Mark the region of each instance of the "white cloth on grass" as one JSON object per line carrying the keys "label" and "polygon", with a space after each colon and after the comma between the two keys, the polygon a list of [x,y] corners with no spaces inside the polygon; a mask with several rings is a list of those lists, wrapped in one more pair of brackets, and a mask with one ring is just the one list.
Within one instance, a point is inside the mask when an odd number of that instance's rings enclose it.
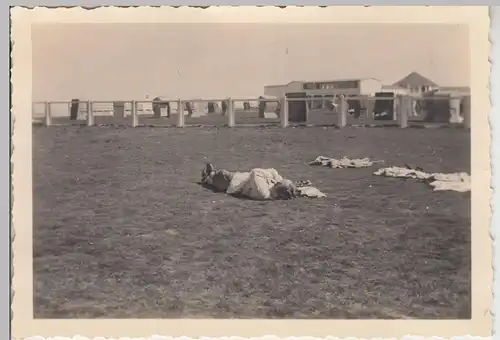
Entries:
{"label": "white cloth on grass", "polygon": [[319,156],[308,164],[312,165],[316,165],[327,166],[333,168],[363,168],[372,166],[375,163],[380,163],[383,161],[374,161],[367,158],[350,159],[346,157],[342,157],[341,159],[337,159],[323,156]]}
{"label": "white cloth on grass", "polygon": [[326,194],[325,194],[315,187],[311,186],[306,186],[302,187],[297,187],[298,195],[301,197],[316,198],[321,198],[326,197]]}
{"label": "white cloth on grass", "polygon": [[409,178],[427,182],[432,187],[434,191],[449,191],[466,192],[471,190],[471,176],[465,172],[449,173],[427,173],[423,171],[399,167],[388,167],[386,168],[381,168],[374,172],[374,175],[379,176],[402,178]]}

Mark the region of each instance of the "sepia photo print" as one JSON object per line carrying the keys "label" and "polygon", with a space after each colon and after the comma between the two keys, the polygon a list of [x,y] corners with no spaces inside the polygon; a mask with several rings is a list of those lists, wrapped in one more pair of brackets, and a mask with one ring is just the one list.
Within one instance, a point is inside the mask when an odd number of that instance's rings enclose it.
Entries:
{"label": "sepia photo print", "polygon": [[[492,245],[487,244],[489,165],[489,137],[484,89],[473,85],[482,69],[475,71],[471,28],[467,23],[413,22],[201,22],[34,22],[31,26],[31,112],[29,128],[31,178],[32,198],[30,237],[33,321],[54,320],[138,319],[285,320],[470,320],[487,315],[491,279],[476,266],[492,267],[488,255]],[[474,277],[482,278],[484,286],[473,294]]]}

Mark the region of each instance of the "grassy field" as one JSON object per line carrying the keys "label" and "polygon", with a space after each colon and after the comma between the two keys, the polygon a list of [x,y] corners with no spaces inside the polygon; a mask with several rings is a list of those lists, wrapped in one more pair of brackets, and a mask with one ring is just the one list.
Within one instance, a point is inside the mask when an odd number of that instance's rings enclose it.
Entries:
{"label": "grassy field", "polygon": [[[73,127],[33,127],[34,249],[34,314],[36,318],[159,318],[163,317],[254,318],[471,318],[470,277],[470,193],[434,192],[423,183],[372,176],[375,168],[338,170],[309,166],[308,162],[319,155],[331,156],[368,157],[385,160],[387,165],[416,164],[428,171],[470,171],[470,133],[455,129],[421,129],[245,128],[226,129],[208,128],[93,128]],[[239,199],[206,190],[196,183],[206,160],[229,170],[245,170],[255,167],[273,167],[292,180],[308,179],[329,196],[325,199],[299,199],[288,201],[260,202]]]}

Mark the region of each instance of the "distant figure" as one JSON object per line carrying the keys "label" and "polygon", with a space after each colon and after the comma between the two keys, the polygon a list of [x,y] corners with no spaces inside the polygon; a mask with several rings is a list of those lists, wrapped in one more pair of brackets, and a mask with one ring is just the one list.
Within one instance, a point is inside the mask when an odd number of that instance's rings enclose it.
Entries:
{"label": "distant figure", "polygon": [[71,102],[70,116],[70,120],[77,120],[78,116],[79,108],[79,99],[72,99]]}
{"label": "distant figure", "polygon": [[222,115],[225,116],[227,111],[227,101],[225,100],[221,102]]}
{"label": "distant figure", "polygon": [[249,111],[251,109],[250,104],[249,102],[244,102],[243,105],[245,111]]}
{"label": "distant figure", "polygon": [[334,113],[337,113],[338,104],[333,100],[328,100],[327,104],[327,108]]}
{"label": "distant figure", "polygon": [[277,107],[276,105],[275,113],[278,117],[278,118],[280,117],[281,109],[281,102],[277,102]]}
{"label": "distant figure", "polygon": [[421,110],[425,111],[425,115],[422,121],[429,122],[448,122],[451,115],[450,112],[449,95],[438,95],[436,91],[428,91],[422,94],[422,99],[418,103]]}
{"label": "distant figure", "polygon": [[162,108],[166,108],[167,110],[167,118],[170,118],[171,113],[171,109],[170,104],[169,102],[162,101],[162,98],[158,97],[155,97],[153,100],[153,112],[155,117],[160,118],[161,116],[161,110]]}
{"label": "distant figure", "polygon": [[[259,118],[265,118],[265,116],[266,102],[263,100],[259,100]],[[263,96],[259,96],[259,99],[264,99],[264,97]]]}
{"label": "distant figure", "polygon": [[207,107],[208,114],[209,113],[215,113],[215,103],[213,102],[208,102]]}
{"label": "distant figure", "polygon": [[359,119],[361,115],[361,105],[359,100],[347,100],[348,108],[348,113],[356,119]]}
{"label": "distant figure", "polygon": [[185,108],[188,112],[188,117],[191,117],[193,113],[193,111],[192,106],[190,102],[185,102]]}

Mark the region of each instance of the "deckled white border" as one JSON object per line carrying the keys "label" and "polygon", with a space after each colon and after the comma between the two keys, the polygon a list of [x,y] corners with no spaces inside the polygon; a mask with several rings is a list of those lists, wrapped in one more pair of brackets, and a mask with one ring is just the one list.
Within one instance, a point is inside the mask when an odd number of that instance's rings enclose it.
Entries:
{"label": "deckled white border", "polygon": [[[247,338],[241,337],[221,337],[217,338],[205,337],[194,338],[186,337],[169,337],[157,335],[154,335],[148,338],[132,338],[124,337],[116,338],[96,337],[91,340],[192,340],[196,339],[201,340],[396,340],[399,338],[382,338],[378,337],[368,338],[361,338],[351,337],[341,338],[330,336],[324,338],[308,337],[307,336],[301,337],[285,337],[281,338],[276,336],[269,335],[269,336]],[[39,336],[25,338],[25,340],[90,340],[91,338],[82,337],[77,335],[71,338],[65,337],[60,337],[46,338]],[[445,340],[446,338],[435,336],[427,338],[416,336],[405,336],[400,339],[409,340]],[[462,336],[460,337],[454,337],[451,339],[462,340],[487,340],[494,339],[490,337]]]}
{"label": "deckled white border", "polygon": [[489,40],[491,44],[490,59],[490,98],[491,106],[489,119],[491,132],[491,148],[490,152],[491,172],[491,186],[493,190],[491,201],[491,208],[492,212],[490,230],[492,241],[492,254],[493,282],[492,289],[494,298],[491,312],[493,320],[492,333],[494,338],[500,325],[500,319],[495,316],[500,310],[499,308],[500,300],[497,293],[500,283],[499,277],[500,273],[496,271],[496,266],[500,261],[500,252],[495,251],[495,247],[500,223],[500,210],[497,209],[500,203],[500,193],[498,189],[500,186],[500,177],[498,171],[498,167],[500,163],[500,139],[498,135],[500,127],[500,61],[500,6],[495,7],[491,7],[489,12],[490,16],[490,27]]}
{"label": "deckled white border", "polygon": [[[310,22],[319,9],[318,7],[300,8],[289,8],[291,13],[287,13],[287,17],[280,18],[276,11],[271,16],[273,21],[283,21],[306,22]],[[172,20],[172,22],[198,22],[202,21],[207,22],[213,21],[222,22],[232,22],[230,14],[223,18],[216,10],[212,20],[200,20],[195,16],[190,16],[191,20],[186,20],[187,17],[179,16],[180,21]],[[303,340],[316,339],[327,339],[331,340],[340,338],[334,337],[319,338],[307,337],[293,337],[279,338],[275,336],[264,336],[262,337],[248,339],[278,340],[276,339],[299,339]],[[79,340],[90,339],[79,336],[75,336],[71,338],[63,337],[59,337],[45,338],[37,336],[25,338],[28,339],[35,339],[39,340],[44,339],[50,339],[57,340],[70,339]],[[164,22],[157,8],[149,8],[151,11],[151,16],[149,21],[154,22],[159,21]],[[147,339],[170,340],[172,339],[187,340],[192,338],[187,337],[175,337],[153,336]],[[39,17],[39,22],[46,22],[54,20],[50,9],[47,9],[44,17]],[[100,18],[101,22],[106,22],[109,14],[108,9],[113,9],[112,7],[104,10],[100,13],[104,14]],[[200,339],[231,339],[238,340],[249,338],[236,337],[227,337],[217,338],[201,337]],[[96,337],[95,339],[132,339],[123,337],[119,338],[112,338]],[[457,339],[471,339],[469,338],[483,339],[480,337],[453,337]],[[72,20],[72,11],[68,10],[66,19]],[[382,22],[379,20],[370,20],[370,17],[367,17],[366,22]],[[247,6],[246,10],[250,12],[258,9]],[[405,9],[401,9],[402,12],[411,11],[412,7],[406,7]],[[403,337],[407,339],[423,339],[423,337]],[[258,21],[266,21],[266,17],[261,16]],[[428,23],[433,21],[425,19],[421,21]],[[491,39],[493,43],[496,39],[492,34]],[[441,339],[441,337],[432,337],[432,339]],[[406,22],[404,17],[400,22]],[[91,22],[95,22],[95,18],[93,17]],[[398,21],[391,20],[392,24]],[[134,339],[145,339],[147,338],[131,338]],[[314,20],[314,22],[320,22],[322,21]],[[492,162],[494,161],[495,157],[492,157]],[[342,19],[336,22],[343,22]],[[344,22],[351,22],[349,19]],[[247,22],[256,22],[251,20]],[[496,109],[492,107],[491,111]],[[355,338],[346,338],[350,340]],[[200,12],[205,10],[199,9]],[[492,81],[491,87],[494,86]],[[382,339],[380,338],[372,338],[375,339]],[[131,20],[125,20],[129,22]],[[417,20],[413,22],[419,22]]]}

